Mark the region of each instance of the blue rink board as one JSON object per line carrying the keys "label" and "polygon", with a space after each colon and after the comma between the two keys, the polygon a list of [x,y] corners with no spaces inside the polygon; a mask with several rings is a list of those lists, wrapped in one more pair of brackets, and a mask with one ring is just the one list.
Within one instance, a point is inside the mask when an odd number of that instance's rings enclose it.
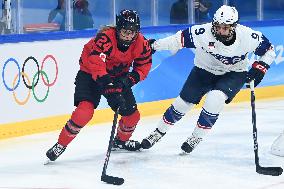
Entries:
{"label": "blue rink board", "polygon": [[[134,91],[138,103],[144,102],[155,101],[177,97],[189,73],[193,66],[194,52],[190,49],[182,49],[173,55],[168,51],[164,51],[156,52],[153,56],[153,65],[150,73],[147,79],[134,87]],[[243,24],[251,27],[256,30],[260,31],[274,44],[277,56],[276,61],[271,66],[262,82],[259,86],[263,86],[284,85],[284,56],[283,52],[284,34],[283,36],[284,28],[284,21],[275,21],[273,22],[249,22]],[[37,41],[54,40],[80,38],[88,38],[94,36],[95,30],[87,30],[85,31],[62,32],[15,35],[6,35],[0,37],[0,43],[34,42]],[[152,27],[142,28],[142,33],[148,38],[152,38],[159,39],[173,34],[177,31],[187,28],[189,25],[177,25],[171,26]]]}
{"label": "blue rink board", "polygon": [[[183,84],[187,78],[189,73],[193,66],[194,52],[190,49],[183,49],[177,52],[174,56],[168,51],[164,51],[156,52],[153,56],[153,64],[151,72],[146,80],[136,86],[134,90],[136,94],[138,102],[145,102],[166,99],[173,98],[178,96]],[[284,83],[284,56],[283,51],[284,35],[280,34],[284,32],[284,26],[274,26],[272,27],[253,27],[253,29],[260,31],[274,44],[276,52],[276,62],[273,62],[269,70],[263,80],[259,86],[262,87],[266,86],[283,85]],[[174,32],[170,33],[162,34],[146,34],[146,38],[156,38],[154,39],[162,38],[168,35],[174,34]],[[257,58],[254,56],[250,55],[250,58]]]}

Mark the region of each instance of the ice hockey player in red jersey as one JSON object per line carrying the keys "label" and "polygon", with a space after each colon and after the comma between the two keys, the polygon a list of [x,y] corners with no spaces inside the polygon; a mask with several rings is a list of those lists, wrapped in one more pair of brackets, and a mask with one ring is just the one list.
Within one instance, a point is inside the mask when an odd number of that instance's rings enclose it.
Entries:
{"label": "ice hockey player in red jersey", "polygon": [[130,151],[135,151],[140,149],[139,141],[129,140],[140,118],[140,114],[138,110],[135,98],[131,87],[147,77],[152,64],[152,60],[151,49],[148,42],[140,32],[140,20],[136,11],[130,10],[122,10],[116,17],[116,26],[106,26],[101,29],[94,38],[91,39],[84,47],[79,61],[80,67],[75,80],[75,85],[74,104],[76,107],[71,116],[61,131],[57,143],[47,151],[46,155],[49,161],[54,161],[63,153],[67,146],[77,135],[80,131],[93,117],[94,111],[98,106],[102,95],[106,98],[109,105],[114,111],[119,107],[119,113],[121,116],[117,130],[117,134],[114,140],[113,149],[122,149]]}

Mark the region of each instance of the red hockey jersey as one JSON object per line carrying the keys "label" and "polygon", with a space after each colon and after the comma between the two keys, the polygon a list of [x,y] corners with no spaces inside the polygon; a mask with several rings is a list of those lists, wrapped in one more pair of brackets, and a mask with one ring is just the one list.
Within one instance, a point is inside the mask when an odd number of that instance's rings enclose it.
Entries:
{"label": "red hockey jersey", "polygon": [[152,63],[152,59],[151,50],[148,42],[140,32],[137,37],[129,47],[127,51],[123,52],[120,51],[117,46],[116,32],[116,28],[110,28],[106,30],[97,34],[96,37],[91,39],[88,43],[84,45],[80,60],[80,68],[81,70],[91,74],[94,80],[104,75],[108,74],[112,77],[116,77],[121,75],[129,71],[132,66],[134,72],[138,73],[140,77],[140,80],[144,80],[147,76],[150,70]]}

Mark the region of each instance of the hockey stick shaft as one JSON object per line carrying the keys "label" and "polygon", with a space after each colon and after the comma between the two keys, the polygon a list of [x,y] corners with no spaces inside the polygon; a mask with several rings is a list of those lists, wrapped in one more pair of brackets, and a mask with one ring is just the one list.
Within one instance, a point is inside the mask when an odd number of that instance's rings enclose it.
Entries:
{"label": "hockey stick shaft", "polygon": [[258,168],[259,166],[259,162],[258,149],[257,134],[256,119],[255,102],[254,84],[254,83],[253,79],[250,83],[251,95],[251,100],[252,116],[253,133],[254,147],[255,160],[255,164]]}
{"label": "hockey stick shaft", "polygon": [[253,79],[250,83],[251,95],[251,99],[252,117],[253,133],[254,147],[255,161],[256,171],[257,173],[265,175],[278,176],[282,174],[283,170],[281,167],[262,167],[259,163],[258,147],[257,136],[256,118],[255,103],[254,83]]}
{"label": "hockey stick shaft", "polygon": [[117,109],[114,115],[114,117],[111,133],[110,137],[107,151],[105,160],[103,168],[102,175],[105,175],[106,173],[107,168],[111,152],[113,142],[114,138],[115,131],[118,117],[118,112],[119,110]]}
{"label": "hockey stick shaft", "polygon": [[120,185],[124,183],[124,179],[122,178],[111,176],[107,175],[106,172],[108,165],[111,152],[111,151],[113,144],[115,132],[116,127],[118,118],[119,108],[115,111],[113,122],[111,133],[109,141],[108,147],[104,164],[101,177],[101,181],[105,182],[109,184]]}

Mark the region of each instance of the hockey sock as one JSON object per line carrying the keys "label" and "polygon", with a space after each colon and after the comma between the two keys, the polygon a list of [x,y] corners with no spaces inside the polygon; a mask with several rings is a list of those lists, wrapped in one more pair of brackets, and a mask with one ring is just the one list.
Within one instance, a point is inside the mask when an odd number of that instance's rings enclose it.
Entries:
{"label": "hockey sock", "polygon": [[137,109],[134,113],[128,116],[122,116],[119,122],[119,125],[117,129],[117,135],[119,139],[119,140],[123,141],[127,141],[132,135],[132,134],[134,131],[138,122],[140,119],[140,114],[138,110]]}
{"label": "hockey sock", "polygon": [[222,91],[218,90],[213,90],[208,93],[203,107],[198,120],[197,125],[194,130],[192,134],[196,137],[199,138],[203,138],[206,134],[212,127],[218,119],[219,113],[222,109],[224,105],[227,98],[227,97]]}
{"label": "hockey sock", "polygon": [[68,121],[67,122],[65,126],[62,130],[59,136],[58,143],[64,146],[67,146],[77,135],[80,131],[92,118],[94,111],[94,107],[92,103],[87,101],[84,101],[80,102],[76,109],[73,112],[70,120]]}
{"label": "hockey sock", "polygon": [[203,109],[200,114],[199,118],[197,122],[197,126],[195,128],[192,134],[194,136],[197,138],[203,138],[212,127],[215,123],[218,118],[219,114],[213,114],[208,112],[204,109]]}
{"label": "hockey sock", "polygon": [[160,120],[160,121],[157,128],[161,133],[166,133],[171,127],[172,126],[184,116],[186,112],[190,110],[194,105],[195,104],[185,102],[180,96],[178,97],[177,97],[173,104],[167,109],[163,116],[162,120]]}

